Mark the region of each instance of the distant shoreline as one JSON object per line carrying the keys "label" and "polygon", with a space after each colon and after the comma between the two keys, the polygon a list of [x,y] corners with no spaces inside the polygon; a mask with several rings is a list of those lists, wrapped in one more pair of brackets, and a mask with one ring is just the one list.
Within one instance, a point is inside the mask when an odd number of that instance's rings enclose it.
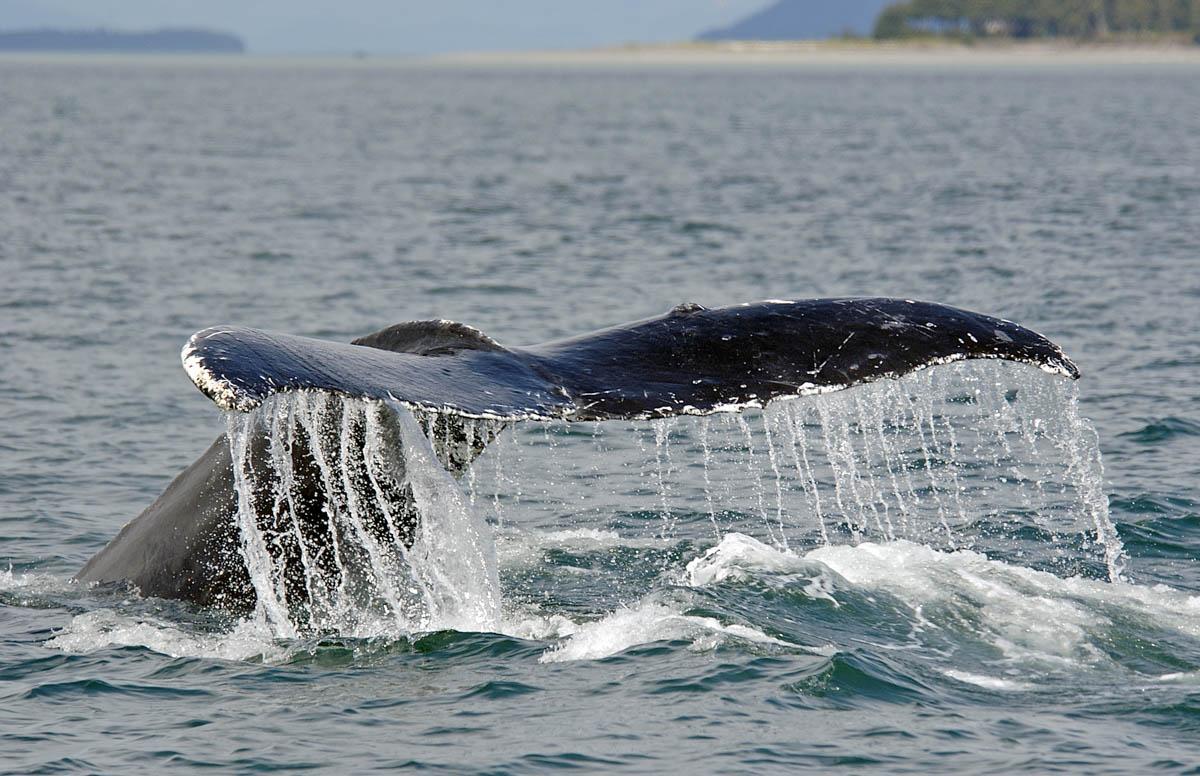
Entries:
{"label": "distant shoreline", "polygon": [[34,51],[0,51],[0,63],[119,65],[145,63],[186,67],[351,68],[464,68],[545,67],[549,68],[760,67],[860,67],[869,69],[891,67],[1094,67],[1152,65],[1200,66],[1200,46],[1175,41],[1083,43],[1069,40],[978,42],[970,45],[947,41],[927,40],[885,41],[843,39],[822,41],[758,42],[687,42],[671,44],[634,44],[607,48],[523,51],[463,52],[429,55],[351,53],[293,54],[245,54],[237,56],[211,52]]}
{"label": "distant shoreline", "polygon": [[429,61],[458,64],[501,65],[834,65],[927,65],[950,64],[1015,65],[1069,64],[1094,65],[1200,63],[1200,45],[1171,40],[1103,42],[1078,42],[1073,40],[980,42],[972,44],[929,39],[898,41],[878,41],[867,39],[812,41],[736,41],[641,44],[591,49],[508,52],[464,52],[429,57]]}

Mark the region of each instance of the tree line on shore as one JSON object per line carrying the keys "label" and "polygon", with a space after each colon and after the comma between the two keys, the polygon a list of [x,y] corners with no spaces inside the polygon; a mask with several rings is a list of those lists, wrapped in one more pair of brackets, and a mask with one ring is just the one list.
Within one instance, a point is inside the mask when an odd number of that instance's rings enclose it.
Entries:
{"label": "tree line on shore", "polygon": [[886,6],[877,19],[874,31],[875,38],[897,38],[930,35],[957,37],[1008,37],[1021,38],[1062,36],[1090,39],[1104,38],[1114,34],[1147,33],[1200,33],[1200,0],[909,0]]}

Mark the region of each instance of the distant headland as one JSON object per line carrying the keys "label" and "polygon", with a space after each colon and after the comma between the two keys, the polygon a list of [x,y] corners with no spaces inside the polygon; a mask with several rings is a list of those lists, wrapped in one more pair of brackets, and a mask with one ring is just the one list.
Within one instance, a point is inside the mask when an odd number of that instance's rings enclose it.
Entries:
{"label": "distant headland", "polygon": [[237,36],[229,33],[202,29],[169,28],[149,31],[122,31],[106,29],[77,30],[59,29],[44,29],[0,31],[0,52],[100,52],[123,53],[181,53],[190,54],[205,53],[242,54],[246,49],[244,42]]}
{"label": "distant headland", "polygon": [[861,37],[868,30],[875,39],[934,38],[967,42],[994,40],[1066,40],[1119,43],[1130,38],[1134,44],[1193,42],[1200,43],[1200,2],[1193,0],[933,0],[777,0],[770,5],[726,27],[699,34],[700,41],[751,41],[811,40],[838,37]]}

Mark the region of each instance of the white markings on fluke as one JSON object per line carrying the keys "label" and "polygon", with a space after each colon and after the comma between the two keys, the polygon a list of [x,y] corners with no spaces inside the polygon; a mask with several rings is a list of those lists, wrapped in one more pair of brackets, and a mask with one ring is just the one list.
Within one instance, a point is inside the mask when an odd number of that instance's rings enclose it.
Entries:
{"label": "white markings on fluke", "polygon": [[[205,357],[197,351],[197,335],[193,335],[184,346],[181,352],[181,358],[184,370],[193,383],[207,396],[222,409],[229,411],[250,412],[258,406],[259,402],[248,396],[229,381],[219,376],[208,367],[207,362],[212,356]],[[206,334],[206,340],[218,337],[225,332],[209,329]]]}

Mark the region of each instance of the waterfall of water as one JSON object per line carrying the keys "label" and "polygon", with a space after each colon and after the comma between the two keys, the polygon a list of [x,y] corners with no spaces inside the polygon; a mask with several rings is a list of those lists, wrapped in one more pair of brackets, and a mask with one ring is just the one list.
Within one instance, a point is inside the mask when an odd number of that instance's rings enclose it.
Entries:
{"label": "waterfall of water", "polygon": [[[560,450],[554,461],[526,460],[554,505],[572,503],[571,522],[601,520],[654,503],[663,520],[655,533],[679,539],[738,531],[760,536],[782,548],[875,541],[908,540],[941,549],[969,548],[1060,573],[1121,578],[1122,549],[1108,516],[1096,434],[1078,414],[1075,384],[1024,365],[1001,362],[963,362],[829,394],[773,402],[766,410],[652,422],[654,446],[643,432],[630,434],[626,423],[602,424]],[[607,487],[582,487],[564,472],[591,453]],[[538,523],[537,509],[528,504],[521,522]],[[562,511],[539,519],[561,526]],[[651,487],[630,487],[629,471]],[[624,497],[641,498],[622,507]]]}
{"label": "waterfall of water", "polygon": [[1016,528],[1028,523],[1041,530],[1031,541],[1048,541],[1080,551],[1082,558],[1101,562],[1109,579],[1120,579],[1123,551],[1108,514],[1096,433],[1078,413],[1075,385],[1014,365],[964,364],[923,371],[899,381],[885,381],[821,397],[778,402],[764,412],[765,427],[787,429],[786,438],[799,492],[805,496],[807,510],[788,509],[792,528],[809,532],[815,526],[822,542],[907,539],[942,547],[1004,548],[1005,542],[1019,554]]}
{"label": "waterfall of water", "polygon": [[254,413],[230,415],[228,425],[244,558],[257,599],[259,614],[280,637],[293,637],[302,632],[332,632],[354,636],[419,632],[439,628],[494,630],[501,608],[492,532],[448,470],[481,438],[480,421],[456,439],[447,419],[431,415],[417,419],[404,407],[300,392],[274,398]]}
{"label": "waterfall of water", "polygon": [[[355,636],[420,632],[436,628],[495,629],[500,619],[501,595],[492,532],[478,509],[548,512],[547,524],[624,514],[644,514],[646,498],[653,495],[661,519],[654,533],[666,538],[756,530],[781,548],[905,539],[944,549],[973,548],[1066,572],[1121,578],[1123,551],[1108,514],[1096,434],[1078,412],[1075,385],[1015,364],[955,364],[827,395],[774,402],[766,411],[655,421],[653,450],[625,424],[574,432],[566,425],[521,428],[487,447],[494,462],[472,470],[470,464],[503,426],[440,413],[413,414],[402,406],[302,393],[274,397],[254,413],[230,415],[228,423],[244,561],[258,600],[259,614],[281,638],[326,631]],[[537,487],[520,483],[536,470]],[[697,465],[681,463],[682,446]],[[600,463],[578,460],[591,450]]]}

